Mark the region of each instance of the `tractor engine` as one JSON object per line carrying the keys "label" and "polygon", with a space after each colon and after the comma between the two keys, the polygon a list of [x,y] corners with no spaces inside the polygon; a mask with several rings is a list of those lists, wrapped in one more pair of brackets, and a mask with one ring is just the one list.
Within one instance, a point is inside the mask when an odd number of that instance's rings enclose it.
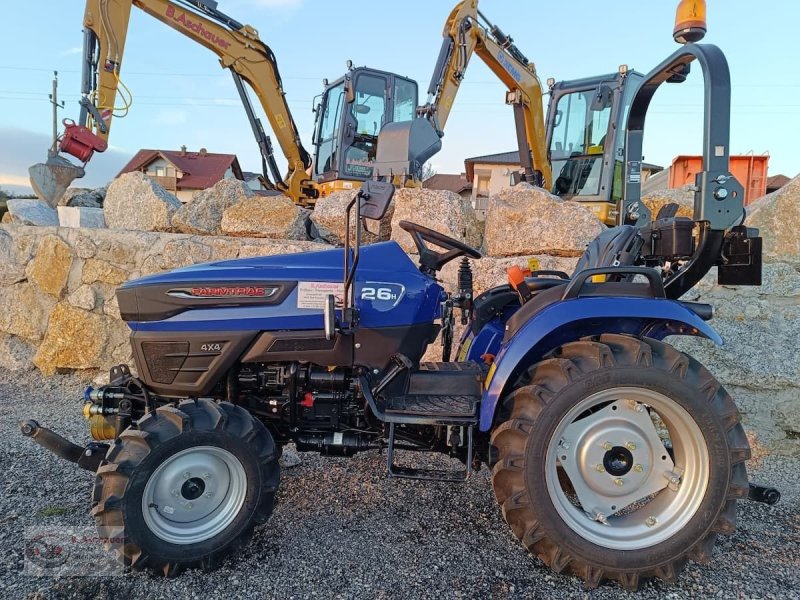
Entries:
{"label": "tractor engine", "polygon": [[[347,370],[329,370],[321,367],[294,362],[290,363],[246,363],[234,368],[211,395],[246,408],[268,427],[279,444],[294,441],[299,449],[335,455],[350,455],[358,451],[380,447],[381,428],[368,420],[363,401],[359,402],[356,383]],[[152,393],[124,367],[116,367],[112,372],[111,383],[96,389],[89,388],[85,395],[84,413],[89,423],[92,436],[97,441],[111,440],[150,410],[175,402],[175,398],[161,397]]]}
{"label": "tractor engine", "polygon": [[326,454],[349,455],[357,451],[380,446],[374,441],[380,433],[363,433],[369,427],[363,403],[358,401],[356,382],[345,369],[331,370],[307,364],[292,363],[272,364],[253,363],[242,365],[229,375],[225,395],[227,400],[243,406],[256,415],[275,433],[277,440],[294,440],[299,450],[314,450]]}

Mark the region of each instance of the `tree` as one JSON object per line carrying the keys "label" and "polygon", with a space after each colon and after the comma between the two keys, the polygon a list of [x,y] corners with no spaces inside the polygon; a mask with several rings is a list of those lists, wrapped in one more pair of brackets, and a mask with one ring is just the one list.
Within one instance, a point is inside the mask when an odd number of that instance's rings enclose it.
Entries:
{"label": "tree", "polygon": [[437,172],[430,163],[426,162],[422,167],[421,176],[422,182],[437,174]]}
{"label": "tree", "polygon": [[1,186],[0,188],[0,201],[4,201],[9,199],[9,195]]}

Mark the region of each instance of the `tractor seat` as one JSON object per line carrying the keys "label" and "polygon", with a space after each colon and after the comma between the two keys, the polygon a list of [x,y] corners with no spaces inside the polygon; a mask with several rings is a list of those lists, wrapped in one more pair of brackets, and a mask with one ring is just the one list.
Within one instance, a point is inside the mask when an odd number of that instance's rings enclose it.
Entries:
{"label": "tractor seat", "polygon": [[[537,294],[542,291],[547,290],[553,287],[562,285],[570,280],[567,276],[558,278],[554,277],[544,277],[536,275],[538,276],[526,277],[524,281],[528,288],[532,294]],[[542,274],[540,270],[537,274]]]}
{"label": "tractor seat", "polygon": [[[636,259],[640,250],[642,241],[638,234],[638,229],[630,225],[624,225],[605,230],[592,240],[577,263],[572,276],[586,269],[613,266],[630,266]],[[527,301],[532,301],[538,293],[569,282],[570,278],[566,273],[559,271],[541,270],[535,272],[533,277],[524,277],[524,282],[530,292],[530,296]],[[522,280],[519,275],[519,268],[513,267],[508,270],[510,286],[516,290],[518,285],[522,285]]]}
{"label": "tractor seat", "polygon": [[[573,276],[586,269],[610,266],[629,266],[636,260],[642,241],[637,228],[629,224],[605,230],[592,240],[576,265]],[[527,277],[522,280],[517,279],[518,285],[525,284],[529,291],[529,297],[522,308],[508,320],[507,337],[510,337],[517,328],[535,312],[560,299],[566,286],[570,280],[565,273],[556,271],[537,271],[535,277]],[[475,334],[490,320],[502,314],[505,308],[516,302],[521,302],[522,298],[511,285],[503,285],[488,291],[476,298],[472,329]],[[636,287],[624,287],[612,286],[601,291],[602,295],[632,295],[649,293]],[[594,293],[595,284],[586,283],[584,287],[585,293],[581,295],[590,295]]]}
{"label": "tractor seat", "polygon": [[638,228],[631,225],[624,225],[604,230],[590,243],[576,265],[573,276],[584,269],[612,266],[631,266],[636,259],[643,241],[638,235]]}

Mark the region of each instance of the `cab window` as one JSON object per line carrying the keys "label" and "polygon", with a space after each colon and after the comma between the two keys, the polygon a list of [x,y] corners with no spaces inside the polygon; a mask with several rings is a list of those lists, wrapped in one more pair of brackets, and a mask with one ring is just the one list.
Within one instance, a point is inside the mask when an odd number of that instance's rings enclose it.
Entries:
{"label": "cab window", "polygon": [[322,112],[318,141],[319,147],[317,161],[315,165],[315,174],[319,175],[336,169],[336,163],[335,150],[337,142],[341,108],[344,101],[344,82],[334,87],[329,89],[323,101]]}
{"label": "cab window", "polygon": [[411,121],[415,115],[417,104],[417,86],[415,82],[398,78],[395,79],[394,102],[394,109],[393,122]]}
{"label": "cab window", "polygon": [[565,94],[558,101],[550,148],[550,153],[555,179],[553,192],[563,196],[589,196],[599,194],[603,164],[603,155],[611,114],[611,104],[599,110],[592,110],[591,105],[595,90],[590,89]]}
{"label": "cab window", "polygon": [[386,110],[386,96],[385,92],[386,82],[385,78],[368,75],[362,75],[357,78],[355,99],[351,109],[357,122],[357,135],[377,136],[383,123]]}
{"label": "cab window", "polygon": [[373,165],[376,155],[378,134],[385,121],[387,100],[386,95],[386,88],[387,82],[384,77],[362,74],[355,80],[355,98],[351,106],[351,113],[356,122],[356,128],[353,142],[345,151],[344,173],[348,176],[362,178],[367,178],[372,175]]}

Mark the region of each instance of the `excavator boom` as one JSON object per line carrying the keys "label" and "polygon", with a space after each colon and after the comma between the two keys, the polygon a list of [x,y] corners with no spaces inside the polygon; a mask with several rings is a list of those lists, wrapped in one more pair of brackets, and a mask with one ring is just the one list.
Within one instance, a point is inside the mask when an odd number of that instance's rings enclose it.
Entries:
{"label": "excavator boom", "polygon": [[534,66],[514,44],[513,39],[489,21],[478,9],[478,0],[463,0],[456,5],[445,22],[443,33],[443,42],[429,87],[427,103],[418,109],[418,114],[429,119],[439,134],[443,136],[443,131],[472,54],[476,54],[508,89],[505,102],[513,106],[520,154],[520,160],[528,180],[541,184],[552,184],[551,169],[547,158],[544,114],[542,102],[542,88]]}
{"label": "excavator boom", "polygon": [[442,44],[427,93],[427,103],[417,108],[416,119],[403,122],[386,122],[380,132],[374,165],[376,174],[380,177],[405,178],[418,176],[423,163],[439,150],[444,129],[471,57],[476,54],[508,89],[505,102],[513,106],[520,160],[524,170],[524,180],[541,186],[552,185],[552,173],[546,150],[546,135],[542,97],[542,88],[534,66],[513,43],[513,39],[490,22],[478,9],[478,0],[462,0],[453,9],[445,22]]}
{"label": "excavator boom", "polygon": [[[84,17],[83,63],[80,118],[76,124],[65,120],[65,132],[56,148],[51,149],[47,162],[30,167],[31,182],[38,195],[53,204],[74,178],[83,175],[83,169],[70,163],[59,152],[76,157],[85,164],[95,151],[102,151],[106,148],[113,118],[125,116],[131,104],[131,96],[119,78],[132,5],[215,53],[222,67],[230,70],[260,148],[265,179],[269,179],[267,171],[271,173],[275,187],[301,205],[312,205],[318,195],[317,187],[305,172],[311,165],[311,157],[302,145],[297,128],[288,106],[274,54],[260,39],[256,28],[238,22],[219,11],[214,0],[87,0]],[[252,88],[258,98],[288,163],[288,172],[282,177],[273,156],[271,142],[255,113],[245,89],[244,81]]]}

